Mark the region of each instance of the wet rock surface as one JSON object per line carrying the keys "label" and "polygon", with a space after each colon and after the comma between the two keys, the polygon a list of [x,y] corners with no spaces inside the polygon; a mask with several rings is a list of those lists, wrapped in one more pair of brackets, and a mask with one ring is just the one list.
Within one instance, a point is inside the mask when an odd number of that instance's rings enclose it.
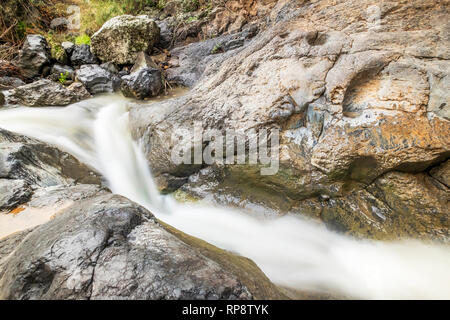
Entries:
{"label": "wet rock surface", "polygon": [[[317,216],[324,210],[326,223],[358,235],[379,238],[411,236],[444,240],[449,236],[442,231],[448,228],[448,187],[437,174],[424,181],[421,175],[445,162],[450,155],[447,78],[449,67],[448,25],[441,19],[444,13],[441,6],[429,1],[415,1],[410,5],[399,3],[392,12],[392,4],[383,4],[380,9],[384,12],[381,25],[374,25],[364,8],[379,4],[369,0],[361,2],[345,1],[331,5],[329,1],[317,1],[307,5],[299,2],[278,3],[270,14],[271,26],[237,49],[211,54],[215,39],[173,50],[175,68],[168,72],[169,78],[195,88],[186,96],[172,101],[132,108],[130,115],[132,131],[136,138],[143,138],[147,145],[147,157],[156,176],[188,177],[199,170],[201,166],[175,164],[171,158],[173,132],[181,128],[192,131],[192,122],[201,121],[205,135],[217,129],[225,133],[226,128],[246,133],[251,129],[275,129],[280,131],[280,168],[276,175],[260,176],[261,166],[214,164],[215,178],[198,176],[183,187],[195,196],[222,194],[222,203],[230,195],[245,203],[246,199],[285,212],[310,212]],[[391,202],[384,197],[387,191],[374,192],[373,197],[363,193],[378,183],[390,172],[409,175],[401,183],[395,178],[396,194],[409,194],[413,185],[435,206],[435,220],[427,206],[414,201],[409,207],[402,203],[405,199]],[[364,210],[356,210],[351,194],[359,193],[360,205],[369,208],[373,215],[387,218],[374,224],[365,217]],[[420,216],[429,220],[430,226],[423,229],[424,221],[410,227],[410,222]],[[196,56],[201,63],[182,63]],[[320,203],[325,199],[335,202],[334,206]],[[407,206],[412,213],[406,218]],[[432,186],[438,183],[440,192]],[[190,49],[197,54],[187,54]]]}
{"label": "wet rock surface", "polygon": [[144,68],[138,71],[126,76],[122,76],[121,92],[127,97],[131,97],[137,99],[143,99],[156,96],[161,92],[163,88],[162,81],[162,75],[160,69]]}
{"label": "wet rock surface", "polygon": [[15,104],[20,104],[31,107],[50,106],[63,106],[71,104],[86,98],[84,94],[69,87],[67,88],[59,83],[44,79],[43,79],[38,81],[25,85],[16,88],[11,91],[10,100]]}
{"label": "wet rock surface", "polygon": [[[195,239],[171,229],[171,233],[161,226],[148,211],[122,197],[108,194],[96,196],[70,207],[50,222],[39,227],[28,233],[22,233],[0,242],[0,251],[5,253],[0,261],[3,266],[0,276],[0,297],[4,299],[228,299],[279,298],[283,297],[254,264],[243,258],[236,257],[219,249],[199,243]],[[233,265],[232,258],[242,262],[239,271],[247,270],[247,276],[240,279],[228,265]],[[228,255],[227,263],[211,259],[217,255],[215,251],[222,255]],[[11,250],[11,243],[15,243],[15,249]],[[253,294],[245,284],[253,289]]]}
{"label": "wet rock surface", "polygon": [[41,187],[45,187],[57,185],[68,185],[72,184],[76,181],[81,183],[92,184],[100,184],[100,178],[94,171],[83,164],[70,155],[42,142],[0,129],[0,179],[23,180],[28,184]]}
{"label": "wet rock surface", "polygon": [[15,208],[21,204],[28,202],[31,197],[32,193],[31,189],[24,180],[14,180],[0,179],[0,211],[5,210],[11,210]]}
{"label": "wet rock surface", "polygon": [[81,82],[91,94],[105,93],[107,92],[111,93],[117,91],[120,87],[121,80],[118,76],[108,70],[103,68],[98,65],[92,64],[94,65],[83,65],[80,69],[76,71],[76,76],[77,80]]}

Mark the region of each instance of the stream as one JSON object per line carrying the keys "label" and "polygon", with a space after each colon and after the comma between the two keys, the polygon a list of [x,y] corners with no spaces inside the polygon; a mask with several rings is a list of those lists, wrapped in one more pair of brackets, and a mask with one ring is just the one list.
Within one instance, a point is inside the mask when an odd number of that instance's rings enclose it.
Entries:
{"label": "stream", "polygon": [[21,107],[0,110],[0,127],[56,145],[94,168],[104,176],[112,192],[127,197],[150,210],[157,218],[188,234],[202,239],[214,245],[252,259],[275,284],[295,290],[325,292],[331,292],[348,297],[366,299],[450,299],[450,247],[441,244],[407,240],[393,242],[361,241],[333,232],[315,222],[292,216],[274,217],[255,217],[242,210],[215,206],[211,204],[189,204],[176,202],[171,195],[164,196],[159,193],[139,143],[132,139],[128,125],[127,99],[113,94],[95,97],[63,108],[35,108]]}

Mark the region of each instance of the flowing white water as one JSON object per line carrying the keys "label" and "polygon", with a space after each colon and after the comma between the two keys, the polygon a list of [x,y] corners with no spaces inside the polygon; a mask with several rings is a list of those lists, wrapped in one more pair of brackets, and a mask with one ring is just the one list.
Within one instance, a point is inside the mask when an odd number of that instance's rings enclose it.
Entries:
{"label": "flowing white water", "polygon": [[442,245],[422,243],[417,241],[381,242],[359,241],[334,233],[315,223],[295,217],[288,216],[272,219],[258,219],[242,211],[228,208],[218,208],[211,205],[178,204],[172,198],[159,195],[144,156],[131,137],[128,126],[128,114],[125,106],[126,100],[118,96],[103,96],[63,108],[19,108],[0,111],[0,127],[40,139],[59,146],[95,168],[105,176],[113,192],[127,197],[150,209],[159,219],[189,234],[205,240],[219,247],[236,252],[255,261],[274,283],[295,289],[306,290],[329,291],[355,298],[376,299],[450,299],[450,247]]}

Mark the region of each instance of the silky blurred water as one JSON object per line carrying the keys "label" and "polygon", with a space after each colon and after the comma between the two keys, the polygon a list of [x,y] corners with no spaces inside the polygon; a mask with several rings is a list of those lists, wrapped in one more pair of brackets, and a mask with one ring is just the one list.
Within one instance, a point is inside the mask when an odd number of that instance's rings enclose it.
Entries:
{"label": "silky blurred water", "polygon": [[355,298],[374,299],[450,299],[450,248],[444,245],[408,240],[393,242],[360,241],[335,233],[316,223],[296,217],[288,216],[276,218],[257,218],[244,211],[205,204],[180,204],[168,196],[159,195],[146,160],[137,142],[132,140],[128,124],[127,100],[119,95],[101,96],[62,108],[30,108],[22,107],[0,111],[0,127],[51,143],[72,154],[98,171],[104,176],[113,192],[124,196],[148,208],[159,219],[186,233],[202,239],[217,246],[237,253],[253,260],[275,284],[298,290],[329,292]]}

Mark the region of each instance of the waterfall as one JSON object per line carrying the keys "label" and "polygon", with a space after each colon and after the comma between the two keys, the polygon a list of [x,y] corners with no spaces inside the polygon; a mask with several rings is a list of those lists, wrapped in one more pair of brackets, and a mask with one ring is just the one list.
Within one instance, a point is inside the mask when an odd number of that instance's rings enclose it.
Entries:
{"label": "waterfall", "polygon": [[120,96],[110,95],[98,97],[63,108],[15,108],[0,111],[0,127],[51,143],[72,154],[102,173],[113,192],[125,196],[149,209],[159,219],[186,233],[204,240],[219,247],[252,259],[275,284],[298,290],[332,292],[353,298],[372,299],[450,299],[450,248],[446,245],[408,240],[392,242],[360,241],[333,232],[314,222],[291,216],[272,218],[257,218],[241,210],[202,204],[179,204],[170,197],[159,194],[141,149],[132,139],[128,125],[128,116],[125,99]]}

